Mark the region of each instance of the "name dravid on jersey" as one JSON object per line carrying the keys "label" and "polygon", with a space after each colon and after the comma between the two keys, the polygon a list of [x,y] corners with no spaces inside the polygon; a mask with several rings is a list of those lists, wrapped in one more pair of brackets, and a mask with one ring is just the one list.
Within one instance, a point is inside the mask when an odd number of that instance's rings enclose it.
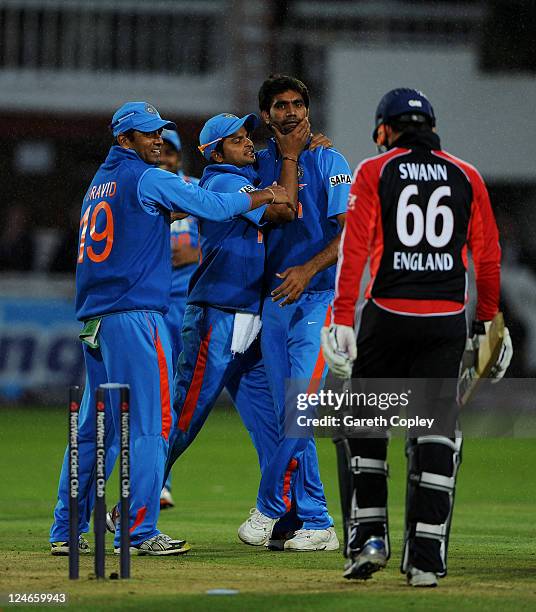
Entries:
{"label": "name dravid on jersey", "polygon": [[113,197],[116,192],[117,186],[115,181],[111,181],[97,185],[93,185],[86,195],[85,199],[86,201],[106,197]]}

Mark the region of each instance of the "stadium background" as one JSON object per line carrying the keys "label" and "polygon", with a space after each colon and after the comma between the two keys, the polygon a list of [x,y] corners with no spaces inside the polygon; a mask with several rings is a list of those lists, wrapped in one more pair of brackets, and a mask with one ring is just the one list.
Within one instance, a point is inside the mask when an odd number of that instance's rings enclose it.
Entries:
{"label": "stadium background", "polygon": [[[423,89],[435,107],[444,148],[477,165],[487,182],[500,228],[503,251],[503,305],[516,349],[509,375],[527,377],[536,374],[536,125],[533,108],[536,91],[536,3],[532,1],[437,0],[288,1],[208,0],[0,0],[0,405],[3,463],[9,467],[0,498],[4,523],[0,535],[8,572],[22,561],[40,575],[66,425],[58,408],[65,400],[67,384],[83,382],[83,366],[73,305],[74,267],[81,197],[112,142],[107,127],[114,110],[126,100],[148,100],[179,126],[187,172],[199,177],[204,163],[195,148],[199,129],[208,116],[225,111],[240,114],[257,110],[256,93],[267,73],[278,71],[300,76],[311,88],[313,128],[327,133],[353,166],[376,152],[370,136],[376,102],[390,87],[407,86]],[[534,478],[530,471],[532,446],[511,440],[498,447],[481,440],[463,468],[457,529],[465,537],[452,553],[467,552],[480,586],[472,592],[459,577],[445,607],[468,605],[483,596],[495,597],[496,580],[487,563],[493,555],[512,570],[500,588],[512,589],[512,607],[524,609],[510,580],[518,563],[522,568],[516,577],[534,597],[529,584],[527,533],[522,526],[505,533],[504,524],[521,525],[534,509]],[[252,499],[256,478],[254,455],[234,414],[216,414],[176,475],[189,501],[182,525],[198,535],[199,557],[193,557],[194,577],[187,583],[191,593],[216,566],[225,574],[225,562],[246,583],[250,572],[256,588],[266,589],[260,555],[228,543]],[[313,561],[305,590],[327,592],[307,604],[320,609],[352,589],[326,586],[340,577],[341,558],[333,553],[329,572],[319,557]],[[326,439],[318,445],[331,510],[340,526],[333,451]],[[271,561],[272,580],[295,590],[307,562],[297,559]],[[386,584],[388,593],[370,603],[400,606],[405,596],[394,590],[399,581],[394,563]],[[147,571],[148,593],[157,588],[149,564],[141,561],[136,572]],[[283,602],[301,610],[298,599],[280,599],[271,592],[267,607]],[[401,478],[393,491],[402,508]],[[453,565],[460,577],[468,556]],[[402,475],[401,448],[395,446],[400,456],[393,468]],[[59,581],[51,578],[39,586],[51,590]],[[163,519],[174,531],[177,516]],[[505,591],[500,593],[503,607],[510,601]],[[501,462],[501,451],[508,451],[508,463]],[[393,524],[400,531],[400,515]]]}
{"label": "stadium background", "polygon": [[420,88],[428,94],[437,110],[439,131],[446,149],[476,164],[488,183],[499,223],[504,252],[503,296],[516,350],[511,372],[518,376],[536,373],[536,167],[533,162],[536,131],[532,108],[536,93],[534,40],[536,4],[530,1],[340,1],[322,2],[297,0],[261,2],[214,0],[145,2],[137,0],[0,0],[0,190],[3,198],[0,213],[0,401],[56,402],[64,385],[81,380],[82,364],[72,312],[73,275],[81,196],[111,143],[107,126],[114,109],[128,99],[147,99],[178,123],[184,146],[185,167],[193,175],[200,176],[204,162],[195,149],[199,129],[208,116],[221,112],[245,113],[257,110],[256,95],[260,82],[273,70],[299,75],[311,88],[313,127],[328,134],[353,165],[375,152],[369,136],[376,102],[387,89],[403,85]]}
{"label": "stadium background", "polygon": [[190,174],[200,176],[204,162],[195,149],[197,135],[205,119],[219,112],[247,113],[257,110],[256,95],[259,84],[273,70],[300,76],[311,88],[313,127],[328,134],[353,165],[375,152],[370,136],[374,107],[385,90],[402,85],[420,88],[433,100],[444,148],[476,164],[489,185],[504,248],[503,296],[516,350],[511,372],[518,376],[536,373],[536,167],[533,160],[536,131],[532,108],[536,93],[534,40],[536,7],[535,2],[467,1],[283,1],[259,2],[215,0],[145,2],[137,0],[0,0],[0,189],[3,197],[0,218],[0,398],[4,401],[54,402],[65,385],[82,379],[82,364],[72,310],[73,276],[80,204],[83,192],[111,143],[107,126],[114,109],[127,99],[147,99],[178,123],[184,146],[185,166]]}

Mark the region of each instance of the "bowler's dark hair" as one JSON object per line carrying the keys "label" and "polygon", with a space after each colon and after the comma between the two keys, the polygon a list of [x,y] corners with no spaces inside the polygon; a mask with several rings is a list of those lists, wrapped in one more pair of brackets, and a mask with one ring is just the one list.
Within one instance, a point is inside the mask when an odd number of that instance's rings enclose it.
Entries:
{"label": "bowler's dark hair", "polygon": [[[132,141],[133,139],[134,131],[136,130],[132,129],[130,129],[122,133],[126,136],[127,136],[128,140]],[[114,137],[113,138],[113,144],[115,145],[119,145],[117,137],[119,134],[118,135]]]}
{"label": "bowler's dark hair", "polygon": [[268,112],[272,104],[273,98],[277,95],[289,90],[295,91],[300,94],[303,99],[306,108],[309,108],[309,94],[307,86],[301,80],[287,75],[277,74],[271,74],[263,83],[260,88],[258,96],[259,98],[259,110]]}

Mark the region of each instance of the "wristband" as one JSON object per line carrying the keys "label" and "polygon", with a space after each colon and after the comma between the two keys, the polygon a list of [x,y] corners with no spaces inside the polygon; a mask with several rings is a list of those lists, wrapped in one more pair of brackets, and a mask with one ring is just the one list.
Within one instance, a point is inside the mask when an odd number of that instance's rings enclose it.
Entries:
{"label": "wristband", "polygon": [[267,204],[273,204],[275,201],[276,196],[275,195],[274,191],[270,188],[266,188],[272,195],[272,201]]}
{"label": "wristband", "polygon": [[298,160],[294,158],[288,156],[284,156],[283,155],[282,160],[289,160],[297,164],[298,162]]}

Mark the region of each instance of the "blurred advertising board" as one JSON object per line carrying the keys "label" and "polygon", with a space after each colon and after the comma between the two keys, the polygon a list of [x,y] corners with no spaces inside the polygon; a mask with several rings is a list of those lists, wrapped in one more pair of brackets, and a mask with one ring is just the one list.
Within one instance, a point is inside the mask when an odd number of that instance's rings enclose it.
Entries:
{"label": "blurred advertising board", "polygon": [[83,354],[78,336],[81,324],[75,319],[71,282],[66,283],[34,278],[11,280],[2,279],[2,290],[0,294],[0,401],[23,401],[44,403],[62,400],[66,395],[66,386],[73,384],[81,384],[84,376]]}

